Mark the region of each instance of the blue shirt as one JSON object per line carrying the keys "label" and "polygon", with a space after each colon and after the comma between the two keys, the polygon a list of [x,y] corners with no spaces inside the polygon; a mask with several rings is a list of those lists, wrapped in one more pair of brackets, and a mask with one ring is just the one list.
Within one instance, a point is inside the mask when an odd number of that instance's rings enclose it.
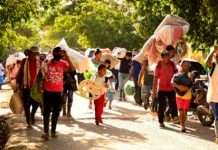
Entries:
{"label": "blue shirt", "polygon": [[142,67],[140,63],[134,60],[133,60],[131,65],[133,66],[133,70],[132,74],[131,74],[133,78],[138,78],[138,76],[140,72]]}

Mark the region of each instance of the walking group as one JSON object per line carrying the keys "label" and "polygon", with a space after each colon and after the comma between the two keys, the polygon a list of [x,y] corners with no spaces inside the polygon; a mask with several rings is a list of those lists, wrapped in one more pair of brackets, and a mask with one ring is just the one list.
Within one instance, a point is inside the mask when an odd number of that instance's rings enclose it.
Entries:
{"label": "walking group", "polygon": [[[127,101],[124,87],[128,80],[133,80],[135,86],[134,99],[137,104],[141,106],[142,104],[146,110],[150,107],[150,109],[153,115],[157,114],[160,127],[165,128],[166,124],[163,122],[168,122],[172,119],[174,123],[180,123],[181,128],[181,132],[186,132],[186,128],[185,123],[187,114],[192,96],[192,89],[193,75],[190,71],[190,62],[182,58],[187,53],[187,47],[186,42],[182,40],[183,49],[178,53],[172,45],[167,46],[165,50],[161,54],[161,59],[157,64],[154,70],[150,69],[148,60],[145,60],[142,64],[131,58],[137,55],[137,51],[127,52],[123,58],[119,58],[119,63],[113,68],[111,68],[111,62],[109,59],[101,62],[102,54],[101,50],[97,48],[91,61],[97,68],[97,72],[88,77],[106,89],[106,92],[99,97],[95,99],[91,93],[89,93],[89,108],[92,108],[92,104],[94,100],[95,112],[95,123],[97,126],[103,123],[102,116],[104,108],[108,105],[108,109],[112,109],[112,103],[116,91],[119,96],[118,101]],[[44,130],[42,136],[43,139],[48,140],[50,135],[55,138],[57,137],[56,129],[61,110],[64,116],[71,118],[71,110],[73,102],[73,94],[77,89],[77,85],[84,79],[85,75],[78,73],[72,63],[66,51],[59,47],[55,47],[52,52],[52,56],[40,54],[38,47],[30,47],[32,48],[25,50],[26,58],[16,64],[17,68],[15,73],[11,72],[11,80],[15,80],[16,86],[12,88],[14,92],[19,91],[22,93],[24,110],[27,124],[27,128],[31,128],[35,123],[35,115],[38,108],[40,108],[43,116],[43,122]],[[218,81],[217,77],[218,71],[217,67],[218,55],[216,51],[218,48],[216,45],[206,61],[207,66],[213,70],[213,73],[210,77],[207,99],[210,104],[215,116],[215,124],[216,142],[218,143],[218,100],[217,96],[218,92]],[[182,76],[180,79],[187,83],[183,85],[177,82],[177,79]],[[114,74],[107,75],[107,70],[109,70]],[[214,56],[216,60],[216,63],[212,63],[212,59]],[[50,119],[51,117],[51,129],[49,129]],[[5,68],[1,65],[2,70]]]}

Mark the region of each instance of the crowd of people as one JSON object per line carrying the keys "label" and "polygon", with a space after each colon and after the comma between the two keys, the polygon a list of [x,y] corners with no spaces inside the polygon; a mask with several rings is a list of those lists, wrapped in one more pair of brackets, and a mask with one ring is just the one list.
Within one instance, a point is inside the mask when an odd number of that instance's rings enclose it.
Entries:
{"label": "crowd of people", "polygon": [[[161,128],[165,127],[164,121],[168,122],[172,119],[174,123],[180,123],[181,128],[181,132],[186,132],[185,122],[191,99],[191,95],[193,78],[193,74],[189,72],[190,67],[190,63],[182,58],[187,53],[187,47],[186,42],[182,40],[182,49],[179,53],[173,46],[169,45],[161,54],[161,59],[157,64],[154,70],[150,69],[148,60],[144,60],[143,64],[131,59],[139,52],[136,49],[131,52],[127,52],[125,58],[119,58],[119,63],[112,69],[110,60],[101,61],[102,52],[97,48],[91,61],[98,68],[96,73],[91,75],[89,78],[108,90],[97,99],[93,99],[93,95],[89,92],[89,108],[92,108],[93,102],[94,100],[95,112],[95,122],[97,126],[103,123],[102,117],[104,106],[105,108],[109,102],[108,108],[112,110],[112,103],[116,91],[119,96],[119,101],[127,101],[124,87],[128,80],[133,80],[135,86],[134,99],[137,104],[141,106],[142,104],[146,110],[150,107],[152,114],[158,116],[158,121]],[[73,101],[73,93],[77,90],[77,86],[84,78],[83,74],[76,72],[76,69],[71,62],[67,53],[59,47],[55,47],[50,55],[40,54],[38,47],[32,47],[25,51],[26,57],[22,61],[18,61],[14,64],[7,67],[11,84],[14,92],[21,91],[23,98],[23,103],[27,126],[30,129],[35,122],[35,113],[40,106],[43,117],[43,121],[44,131],[42,136],[45,140],[49,140],[49,130],[53,138],[57,137],[56,129],[61,110],[63,116],[72,117],[71,112]],[[218,61],[217,46],[215,46],[213,52],[209,55],[206,63],[208,67],[213,68],[213,75],[210,76],[209,92],[208,97],[208,101],[210,102],[215,115],[215,123],[216,141],[218,144],[218,100],[217,96],[218,92],[218,81],[217,77],[218,69],[216,65]],[[174,79],[180,75],[186,76],[181,80],[188,80],[190,84],[188,85],[180,85]],[[41,95],[41,101],[36,101],[31,94],[32,90],[35,86],[39,95]],[[2,64],[0,64],[0,83],[3,83],[4,73],[4,68]],[[106,76],[107,69],[114,74],[110,76]],[[216,64],[212,64],[212,59],[215,54]],[[50,119],[51,114],[51,130],[49,129]],[[177,64],[181,67],[178,69]]]}

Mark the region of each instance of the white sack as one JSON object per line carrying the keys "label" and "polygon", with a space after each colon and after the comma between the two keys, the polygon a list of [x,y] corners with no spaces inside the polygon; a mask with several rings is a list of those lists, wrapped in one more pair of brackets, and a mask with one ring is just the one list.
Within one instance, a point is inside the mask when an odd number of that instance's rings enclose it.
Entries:
{"label": "white sack", "polygon": [[124,58],[126,55],[127,50],[125,48],[115,47],[112,52],[112,56],[114,56],[118,58]]}

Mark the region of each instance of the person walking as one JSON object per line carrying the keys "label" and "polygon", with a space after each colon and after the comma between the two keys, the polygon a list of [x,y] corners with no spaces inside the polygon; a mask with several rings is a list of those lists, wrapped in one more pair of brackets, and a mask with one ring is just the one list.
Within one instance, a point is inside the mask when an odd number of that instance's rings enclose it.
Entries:
{"label": "person walking", "polygon": [[[149,105],[150,105],[149,102],[149,98],[150,98],[153,85],[154,72],[150,69],[149,70],[148,60],[145,60],[143,64],[142,63],[142,67],[139,74],[138,85],[141,86],[141,92],[142,100],[144,103],[144,107],[146,111]],[[153,99],[151,104],[153,107],[151,109],[152,112],[156,112],[157,110],[157,105],[154,104],[156,104]],[[143,83],[142,85],[142,78],[144,77]]]}
{"label": "person walking", "polygon": [[[42,70],[44,75],[42,87],[38,86],[40,88],[37,90],[41,91],[43,88],[43,105],[44,109],[43,116],[43,120],[44,132],[41,137],[46,140],[50,139],[49,138],[49,125],[50,115],[52,112],[51,123],[51,137],[57,138],[56,129],[58,120],[62,104],[61,94],[63,91],[63,82],[64,72],[69,66],[68,62],[64,60],[61,60],[61,48],[56,46],[53,50],[53,58],[49,60],[47,59],[43,62],[42,66]],[[65,58],[69,59],[68,57]]]}
{"label": "person walking", "polygon": [[[160,124],[160,127],[165,127],[164,122],[164,113],[166,109],[167,101],[168,98],[168,103],[170,108],[176,108],[175,92],[172,85],[171,86],[171,81],[174,74],[178,71],[175,65],[171,60],[170,62],[169,52],[165,50],[161,53],[161,56],[162,60],[158,62],[158,63],[155,69],[154,75],[153,88],[152,96],[153,100],[156,96],[157,97],[158,103],[158,120]],[[172,118],[179,116],[175,112],[175,110],[171,110],[172,114]]]}
{"label": "person walking", "polygon": [[[210,78],[209,83],[207,95],[207,101],[210,105],[210,106],[214,113],[215,119],[214,124],[215,128],[215,132],[216,138],[215,143],[218,144],[218,64],[218,45],[216,45],[215,47],[214,45],[214,50],[210,53],[207,59],[206,64],[211,70],[211,71],[210,75],[209,80]],[[213,64],[212,61],[213,57],[215,58],[215,62]]]}
{"label": "person walking", "polygon": [[[102,64],[101,58],[102,56],[102,51],[101,53],[100,49],[97,48],[94,54],[94,58],[91,59],[92,63],[96,66],[94,67],[97,67]],[[90,93],[89,107],[88,105],[89,109],[92,109],[93,100],[91,99],[91,95]]]}
{"label": "person walking", "polygon": [[23,102],[26,119],[28,129],[29,128],[31,128],[32,124],[33,122],[34,124],[33,118],[31,118],[30,112],[30,108],[32,104],[32,101],[30,101],[30,92],[33,87],[37,74],[40,68],[39,55],[39,51],[38,47],[31,47],[29,51],[29,54],[27,58],[25,58],[22,60],[20,68],[16,77],[16,81],[18,86],[18,89],[22,91],[23,98]]}
{"label": "person walking", "polygon": [[107,98],[107,101],[106,99],[105,106],[106,106],[108,101],[109,101],[109,105],[108,108],[111,109],[112,109],[112,102],[114,99],[114,95],[115,91],[112,84],[113,82],[113,76],[109,77],[108,78],[108,82],[107,95],[106,94]]}
{"label": "person walking", "polygon": [[[95,110],[95,122],[97,126],[101,123],[103,123],[102,118],[103,111],[105,99],[105,94],[106,93],[102,94],[99,98],[94,100]],[[108,88],[108,86],[107,82],[108,82],[105,76],[106,74],[106,66],[102,64],[98,66],[98,71],[95,75],[91,76],[93,77],[90,79],[95,81],[102,86],[106,88]]]}
{"label": "person walking", "polygon": [[136,104],[142,105],[140,104],[142,104],[141,91],[141,86],[138,85],[138,79],[140,71],[142,67],[142,65],[138,62],[134,60],[133,60],[131,64],[130,73],[132,77],[134,84],[135,88],[134,93],[134,97]]}
{"label": "person walking", "polygon": [[[190,103],[192,96],[191,90],[193,78],[193,76],[189,77],[189,74],[190,62],[183,60],[182,61],[180,64],[181,68],[181,72],[180,73],[175,75],[172,81],[172,84],[176,91],[176,98],[177,108],[179,111],[179,118],[181,129],[182,132],[186,132],[185,121],[186,121],[187,111],[190,105]],[[180,81],[182,83],[175,83],[176,79]]]}
{"label": "person walking", "polygon": [[[65,73],[64,74],[64,90],[62,94],[63,113],[63,116],[66,116],[71,118],[72,117],[71,114],[71,109],[73,101],[73,92],[77,90],[76,80],[74,76],[76,75],[76,71],[75,71],[74,67],[69,67]],[[67,110],[66,108],[67,105]]]}
{"label": "person walking", "polygon": [[131,64],[131,60],[132,54],[129,52],[127,52],[125,57],[122,60],[121,58],[120,64],[120,68],[118,76],[119,77],[118,81],[119,79],[119,100],[122,101],[122,100],[126,101],[126,95],[125,97],[124,87],[126,83],[128,80],[129,79],[131,78],[130,72]]}

